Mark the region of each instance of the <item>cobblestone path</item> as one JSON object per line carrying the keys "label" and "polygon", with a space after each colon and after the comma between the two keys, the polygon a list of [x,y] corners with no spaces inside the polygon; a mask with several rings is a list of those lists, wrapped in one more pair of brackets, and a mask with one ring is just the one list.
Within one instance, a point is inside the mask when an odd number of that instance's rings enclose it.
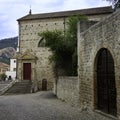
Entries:
{"label": "cobblestone path", "polygon": [[59,100],[50,92],[40,92],[33,94],[15,95],[0,96],[0,120],[113,120],[110,118],[108,118],[104,116],[97,113],[90,113],[86,111],[80,112],[82,111],[78,108],[73,107],[60,100]]}

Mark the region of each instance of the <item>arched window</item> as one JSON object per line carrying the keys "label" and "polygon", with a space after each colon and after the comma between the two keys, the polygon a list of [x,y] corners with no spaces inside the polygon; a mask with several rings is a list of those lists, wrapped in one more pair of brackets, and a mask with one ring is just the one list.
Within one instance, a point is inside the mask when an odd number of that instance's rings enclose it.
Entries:
{"label": "arched window", "polygon": [[45,41],[44,37],[42,37],[39,42],[38,45],[38,47],[45,47]]}

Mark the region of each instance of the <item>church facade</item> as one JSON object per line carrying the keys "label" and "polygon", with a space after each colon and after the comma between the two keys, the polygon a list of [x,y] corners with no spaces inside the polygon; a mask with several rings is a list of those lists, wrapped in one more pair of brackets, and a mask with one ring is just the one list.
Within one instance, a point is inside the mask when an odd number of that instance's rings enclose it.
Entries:
{"label": "church facade", "polygon": [[81,14],[88,16],[89,20],[95,21],[99,21],[105,17],[106,16],[112,13],[113,11],[111,7],[103,7],[101,8],[94,8],[81,10],[67,11],[51,13],[37,14],[31,14],[31,12],[27,15],[19,19],[18,18],[19,30],[19,50],[17,68],[17,77],[20,81],[24,80],[28,80],[32,81],[33,85],[33,88],[36,88],[36,85],[40,90],[44,89],[48,90],[52,90],[55,82],[53,67],[54,64],[49,62],[49,58],[52,53],[51,52],[49,49],[41,45],[43,38],[37,34],[47,30],[53,30],[58,29],[56,30],[61,30],[65,31],[67,28],[66,21],[67,23],[67,18],[70,16]]}

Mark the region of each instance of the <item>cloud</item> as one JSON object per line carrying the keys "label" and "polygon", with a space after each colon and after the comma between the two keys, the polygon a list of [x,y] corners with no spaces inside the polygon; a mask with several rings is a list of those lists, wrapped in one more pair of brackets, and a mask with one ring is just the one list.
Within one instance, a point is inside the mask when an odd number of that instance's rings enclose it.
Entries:
{"label": "cloud", "polygon": [[102,0],[0,0],[0,39],[10,37],[17,36],[18,34],[18,25],[16,20],[19,18],[24,16],[29,13],[30,7],[31,4],[32,12],[33,13],[40,13],[51,12],[60,11],[80,9],[93,7],[97,7],[102,6],[109,5],[108,2],[106,2]]}

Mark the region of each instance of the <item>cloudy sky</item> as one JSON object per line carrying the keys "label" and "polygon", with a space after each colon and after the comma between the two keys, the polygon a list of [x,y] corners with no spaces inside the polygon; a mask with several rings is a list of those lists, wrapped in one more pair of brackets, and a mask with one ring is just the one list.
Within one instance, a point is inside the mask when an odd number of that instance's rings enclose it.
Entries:
{"label": "cloudy sky", "polygon": [[52,12],[59,11],[71,10],[80,9],[95,7],[106,6],[110,5],[110,3],[109,3],[104,0],[0,0],[0,39],[6,38],[13,37],[18,35],[18,24],[16,20],[19,18],[24,16],[29,13],[30,6],[31,6],[32,12],[33,14],[38,13]]}

